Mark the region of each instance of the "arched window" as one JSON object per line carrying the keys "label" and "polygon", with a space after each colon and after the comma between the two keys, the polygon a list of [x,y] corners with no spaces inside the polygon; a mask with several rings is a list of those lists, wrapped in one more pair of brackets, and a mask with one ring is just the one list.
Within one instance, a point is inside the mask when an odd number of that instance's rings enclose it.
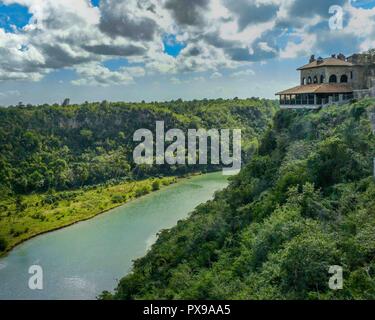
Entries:
{"label": "arched window", "polygon": [[306,84],[306,80],[305,76],[302,80],[302,85],[305,85]]}
{"label": "arched window", "polygon": [[318,77],[316,76],[314,76],[313,83],[316,84],[318,83]]}
{"label": "arched window", "polygon": [[335,75],[331,75],[329,79],[329,82],[332,83],[337,83],[337,76]]}
{"label": "arched window", "polygon": [[320,83],[324,83],[325,78],[324,75],[321,75],[320,78]]}
{"label": "arched window", "polygon": [[348,76],[346,75],[342,75],[340,79],[340,82],[343,83],[347,83],[348,81]]}
{"label": "arched window", "polygon": [[310,77],[308,77],[308,84],[311,84],[312,82],[312,78]]}

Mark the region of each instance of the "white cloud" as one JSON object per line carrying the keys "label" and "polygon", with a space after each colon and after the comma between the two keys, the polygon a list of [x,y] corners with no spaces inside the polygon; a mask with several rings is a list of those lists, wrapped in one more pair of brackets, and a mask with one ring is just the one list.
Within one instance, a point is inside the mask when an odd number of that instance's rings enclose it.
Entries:
{"label": "white cloud", "polygon": [[190,84],[202,82],[206,81],[206,78],[203,76],[195,76],[182,80],[180,78],[174,77],[170,78],[170,82],[175,85],[186,84]]}
{"label": "white cloud", "polygon": [[[77,85],[103,86],[116,85],[126,85],[130,84],[134,82],[133,76],[124,68],[119,69],[119,71],[112,71],[98,64],[94,63],[87,64],[81,65],[76,68],[76,72],[77,72],[80,78],[72,81],[72,84]],[[139,75],[139,69],[135,73]],[[133,73],[134,72],[135,68],[132,68]]]}
{"label": "white cloud", "polygon": [[[38,81],[53,70],[68,68],[76,70],[79,77],[74,83],[79,84],[108,85],[117,83],[122,84],[132,83],[134,78],[148,74],[167,73],[174,75],[193,72],[209,72],[211,79],[219,78],[223,69],[233,69],[245,66],[254,61],[263,61],[277,57],[283,58],[293,58],[303,55],[308,55],[314,51],[327,52],[337,45],[334,39],[357,39],[355,43],[350,42],[346,44],[348,50],[367,49],[375,46],[375,9],[369,10],[351,7],[348,3],[344,7],[347,13],[347,25],[340,34],[333,34],[327,31],[329,14],[327,9],[333,0],[310,2],[299,0],[114,0],[102,0],[99,8],[92,6],[89,0],[3,0],[4,5],[19,4],[27,7],[33,19],[21,30],[16,30],[12,33],[0,29],[0,81],[13,80],[23,80]],[[162,39],[164,34],[175,34],[178,41],[182,41],[187,45],[176,58],[165,54]],[[102,65],[103,61],[118,57],[124,57],[131,63],[141,64],[145,67],[131,67],[109,70]],[[252,76],[251,71],[238,71],[231,76]],[[282,36],[287,44],[279,47],[279,41]],[[337,0],[337,4],[344,4],[345,0]]]}
{"label": "white cloud", "polygon": [[210,77],[210,79],[218,79],[223,77],[223,75],[219,72],[215,71],[217,72],[212,73]]}
{"label": "white cloud", "polygon": [[255,74],[255,72],[251,69],[245,69],[247,70],[242,70],[235,72],[230,75],[232,78],[236,78],[245,77],[254,76]]}
{"label": "white cloud", "polygon": [[311,52],[313,52],[316,42],[317,38],[316,34],[311,34],[303,33],[298,35],[300,37],[301,41],[298,43],[292,42],[294,41],[289,41],[286,46],[282,51],[281,49],[280,56],[282,58],[294,58],[304,56],[311,54]]}

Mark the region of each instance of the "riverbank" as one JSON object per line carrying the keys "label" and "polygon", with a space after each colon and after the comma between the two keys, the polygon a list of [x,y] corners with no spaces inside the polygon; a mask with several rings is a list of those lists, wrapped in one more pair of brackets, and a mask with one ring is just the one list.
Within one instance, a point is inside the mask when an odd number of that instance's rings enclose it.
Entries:
{"label": "riverbank", "polygon": [[0,200],[0,238],[3,238],[5,242],[5,250],[0,253],[0,257],[3,256],[18,245],[36,236],[61,229],[83,221],[91,219],[98,215],[123,205],[131,201],[175,183],[182,179],[188,178],[189,176],[175,177],[153,178],[145,180],[133,182],[127,182],[112,186],[96,186],[75,190],[40,194],[36,194],[21,196]]}
{"label": "riverbank", "polygon": [[[145,255],[155,243],[163,230],[168,230],[186,220],[196,207],[212,200],[217,192],[227,187],[229,178],[217,172],[192,177],[188,179],[180,179],[175,183],[158,191],[136,199],[87,221],[77,223],[69,227],[33,238],[16,247],[5,256],[0,259],[0,299],[11,299],[34,300],[39,299],[56,300],[80,300],[95,299],[104,291],[111,291],[118,285],[118,279],[132,271],[133,261]],[[36,264],[42,267],[45,286],[43,290],[30,290],[27,284],[30,277],[28,273],[29,267]]]}

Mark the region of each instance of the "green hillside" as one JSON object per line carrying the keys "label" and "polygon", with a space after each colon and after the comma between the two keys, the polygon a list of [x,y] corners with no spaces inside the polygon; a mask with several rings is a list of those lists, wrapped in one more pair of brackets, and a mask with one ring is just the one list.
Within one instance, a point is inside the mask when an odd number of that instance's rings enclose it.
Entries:
{"label": "green hillside", "polygon": [[[365,100],[350,105],[334,106],[318,111],[280,111],[275,115],[273,127],[265,135],[257,153],[226,190],[217,194],[215,200],[198,207],[187,220],[179,222],[173,229],[162,231],[157,242],[145,257],[135,261],[133,272],[121,280],[114,295],[105,292],[101,298],[130,299],[362,299],[375,299],[375,182],[373,176],[373,159],[375,155],[375,138],[372,133],[368,112],[375,111],[373,100]],[[344,274],[344,290],[334,291],[328,288],[329,275],[328,270],[331,265],[342,266]]]}
{"label": "green hillside", "polygon": [[244,151],[249,151],[256,145],[257,139],[269,125],[277,105],[272,101],[255,99],[239,100],[224,100],[220,99],[185,102],[181,100],[162,103],[87,103],[83,105],[62,106],[54,105],[0,108],[0,178],[0,193],[27,193],[52,189],[62,190],[96,184],[119,178],[142,178],[159,174],[172,175],[195,171],[198,167],[135,167],[132,157],[132,153],[137,143],[132,142],[134,131],[143,128],[155,131],[155,122],[164,120],[166,129],[175,128],[184,130],[198,128],[239,128],[243,130]]}
{"label": "green hillside", "polygon": [[154,133],[156,121],[165,121],[165,129],[177,128],[182,130],[204,128],[215,128],[242,129],[244,159],[249,158],[258,145],[258,140],[272,123],[272,119],[277,107],[274,101],[255,99],[241,100],[208,100],[185,102],[181,100],[162,103],[88,103],[81,105],[61,106],[57,105],[27,106],[0,108],[0,253],[35,235],[71,224],[91,217],[175,181],[175,177],[198,172],[218,170],[218,166],[203,166],[135,165],[133,159],[133,151],[138,142],[133,142],[133,133],[140,128],[150,129]]}

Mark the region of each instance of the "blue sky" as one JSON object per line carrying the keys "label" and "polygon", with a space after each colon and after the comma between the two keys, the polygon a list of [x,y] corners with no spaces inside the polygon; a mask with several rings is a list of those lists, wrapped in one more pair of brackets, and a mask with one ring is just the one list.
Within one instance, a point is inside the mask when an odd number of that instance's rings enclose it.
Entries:
{"label": "blue sky", "polygon": [[165,34],[163,37],[164,52],[169,55],[173,57],[177,57],[180,54],[181,50],[185,48],[186,46],[187,45],[183,42],[181,42],[176,39],[176,35],[172,34]]}
{"label": "blue sky", "polygon": [[[279,0],[255,2],[251,0],[168,0],[163,7],[156,0],[114,0],[46,0],[42,2],[35,0],[0,0],[0,47],[2,58],[0,62],[0,105],[16,104],[20,101],[27,103],[49,103],[60,102],[68,96],[74,102],[105,100],[148,101],[177,99],[249,97],[254,96],[273,98],[275,92],[298,83],[297,67],[305,64],[310,54],[326,56],[340,51],[347,55],[375,47],[375,0],[318,0],[311,2],[296,0],[290,2]],[[331,16],[328,12],[331,5],[340,5],[343,9],[345,18],[343,30],[329,30],[329,21]]]}
{"label": "blue sky", "polygon": [[28,11],[28,8],[17,4],[9,5],[5,5],[0,3],[0,28],[4,29],[8,32],[13,32],[13,26],[16,26],[17,28],[21,28],[28,24],[29,21],[32,16]]}
{"label": "blue sky", "polygon": [[91,0],[92,5],[98,7],[100,4],[100,0]]}
{"label": "blue sky", "polygon": [[361,8],[370,9],[375,7],[375,1],[371,0],[352,0],[351,3],[354,7]]}

